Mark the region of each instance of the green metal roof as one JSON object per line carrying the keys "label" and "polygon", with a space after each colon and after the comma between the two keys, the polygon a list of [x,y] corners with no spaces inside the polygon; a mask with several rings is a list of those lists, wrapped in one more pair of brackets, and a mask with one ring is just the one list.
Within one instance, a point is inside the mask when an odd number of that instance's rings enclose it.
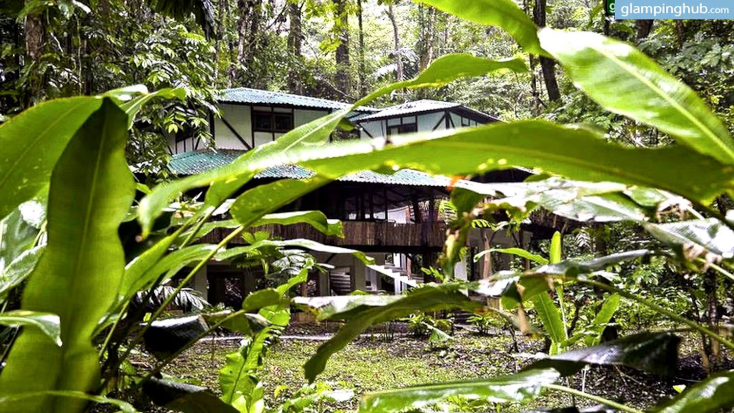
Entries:
{"label": "green metal roof", "polygon": [[[338,181],[364,183],[440,187],[448,187],[451,181],[448,177],[440,176],[434,176],[418,171],[407,169],[402,169],[392,174],[383,174],[370,171],[361,171],[342,177]],[[217,152],[209,151],[194,151],[174,155],[169,164],[169,168],[178,175],[193,175],[232,163],[239,156],[245,151],[229,150],[218,150]],[[313,172],[305,168],[294,165],[281,165],[266,169],[255,176],[256,179],[304,179],[313,176]]]}

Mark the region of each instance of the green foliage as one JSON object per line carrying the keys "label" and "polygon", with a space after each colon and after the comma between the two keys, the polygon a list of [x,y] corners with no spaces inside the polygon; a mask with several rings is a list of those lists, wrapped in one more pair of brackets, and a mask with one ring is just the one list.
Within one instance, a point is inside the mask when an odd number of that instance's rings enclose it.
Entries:
{"label": "green foliage", "polygon": [[460,395],[464,397],[498,403],[515,402],[523,402],[531,400],[539,395],[544,385],[554,383],[559,377],[557,370],[551,369],[538,369],[503,377],[498,377],[486,380],[478,380],[463,382],[455,382],[405,388],[368,394],[362,400],[359,411],[380,412],[396,412],[412,408],[419,408],[442,400],[450,396]]}
{"label": "green foliage", "polygon": [[[54,391],[91,391],[98,385],[99,365],[97,354],[91,343],[96,326],[114,300],[123,275],[124,255],[117,234],[117,229],[133,199],[134,189],[132,175],[126,164],[123,151],[126,138],[126,114],[106,98],[100,108],[88,118],[70,140],[55,166],[49,195],[48,244],[23,293],[23,310],[54,313],[60,317],[62,347],[51,342],[39,331],[30,328],[21,335],[8,356],[8,365],[0,379],[0,388],[11,393]],[[82,402],[39,397],[10,408],[14,410],[75,411],[84,406]],[[31,381],[24,379],[31,372],[45,372]],[[81,295],[86,296],[84,300],[76,299]]]}

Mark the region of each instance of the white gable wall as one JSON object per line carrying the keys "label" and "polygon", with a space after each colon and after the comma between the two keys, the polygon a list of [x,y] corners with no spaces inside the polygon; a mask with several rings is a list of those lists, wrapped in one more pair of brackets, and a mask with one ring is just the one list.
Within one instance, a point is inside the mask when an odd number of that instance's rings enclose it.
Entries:
{"label": "white gable wall", "polygon": [[[250,143],[252,134],[251,113],[251,107],[244,105],[235,105],[222,103],[218,105],[222,112],[222,116],[246,142]],[[215,146],[219,149],[232,149],[245,150],[247,148],[236,136],[224,122],[222,119],[215,117],[214,121],[215,141]]]}
{"label": "white gable wall", "polygon": [[[287,107],[253,106],[242,104],[234,104],[220,103],[219,107],[222,112],[222,116],[248,145],[252,145],[254,140],[255,146],[270,142],[284,134],[282,133],[252,132],[252,110],[266,112],[289,113],[293,112],[293,118],[294,128],[303,125],[331,113],[326,109],[321,110],[309,109],[292,109]],[[248,149],[222,119],[215,117],[214,122],[214,139],[216,148],[221,149],[247,150]],[[178,146],[175,153],[184,152]],[[187,150],[193,150],[189,144]]]}
{"label": "white gable wall", "polygon": [[418,121],[417,122],[418,131],[423,132],[432,131],[437,124],[439,124],[435,130],[445,130],[445,121],[441,122],[445,114],[441,112],[436,113],[422,114],[417,117]]}

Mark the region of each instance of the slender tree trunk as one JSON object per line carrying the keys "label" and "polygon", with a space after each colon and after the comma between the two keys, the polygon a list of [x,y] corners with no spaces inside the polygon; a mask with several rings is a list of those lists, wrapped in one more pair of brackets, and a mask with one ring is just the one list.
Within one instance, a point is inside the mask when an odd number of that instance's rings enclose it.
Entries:
{"label": "slender tree trunk", "polygon": [[654,22],[654,20],[636,20],[636,38],[637,42],[638,42],[648,37],[652,30]]}
{"label": "slender tree trunk", "polygon": [[[44,31],[41,15],[28,15],[25,20],[24,27],[24,35],[25,57],[24,66],[28,67],[34,63],[38,63],[43,53]],[[38,102],[41,98],[43,82],[38,75],[32,75],[29,81],[29,85],[23,106],[27,108]],[[32,0],[26,0],[29,4]]]}
{"label": "slender tree trunk", "polygon": [[226,24],[225,16],[226,8],[226,4],[228,0],[219,0],[219,13],[217,21],[218,23],[217,32],[215,42],[214,76],[214,80],[217,84],[218,82],[222,43],[224,39],[225,28]]}
{"label": "slender tree trunk", "polygon": [[230,82],[234,82],[239,74],[239,67],[244,61],[246,49],[248,29],[248,25],[251,9],[251,0],[238,0],[237,7],[241,12],[237,27],[238,36],[237,57],[237,61],[232,65],[230,75]]}
{"label": "slender tree trunk", "polygon": [[336,85],[342,95],[348,98],[351,92],[350,71],[349,38],[349,24],[347,8],[347,0],[333,0],[335,5],[335,30],[339,40],[339,44],[336,50]]}
{"label": "slender tree trunk", "polygon": [[359,46],[359,84],[360,96],[364,96],[367,95],[366,75],[365,52],[363,21],[363,0],[357,0],[357,7]]}
{"label": "slender tree trunk", "polygon": [[420,71],[425,70],[426,68],[434,58],[435,33],[436,15],[436,9],[432,7],[420,5],[419,7],[422,9],[420,13],[421,17],[420,58]]}
{"label": "slender tree trunk", "polygon": [[403,66],[401,54],[400,38],[399,33],[399,28],[394,14],[393,5],[389,3],[386,13],[391,22],[393,27],[394,51],[396,66],[396,81],[400,82],[404,79]]}
{"label": "slender tree trunk", "polygon": [[288,39],[288,49],[293,59],[289,73],[288,86],[290,93],[303,94],[303,87],[301,79],[301,73],[300,66],[302,62],[301,56],[302,50],[302,11],[300,3],[288,3],[289,30]]}
{"label": "slender tree trunk", "polygon": [[[548,97],[550,101],[559,101],[561,98],[560,90],[558,84],[554,68],[554,61],[544,56],[540,56],[539,59]],[[546,27],[546,0],[536,0],[533,15],[536,24],[540,27]]]}

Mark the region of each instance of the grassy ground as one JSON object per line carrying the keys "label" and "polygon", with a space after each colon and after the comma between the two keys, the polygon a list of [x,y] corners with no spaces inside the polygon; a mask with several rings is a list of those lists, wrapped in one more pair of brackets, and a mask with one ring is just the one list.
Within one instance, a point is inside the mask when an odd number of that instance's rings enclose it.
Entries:
{"label": "grassy ground", "polygon": [[[518,371],[529,361],[512,351],[513,341],[509,335],[479,336],[462,332],[446,347],[437,348],[426,341],[407,336],[399,336],[387,342],[378,335],[359,339],[333,357],[319,380],[328,382],[336,388],[353,389],[358,396],[368,392],[427,383],[491,377]],[[647,408],[662,397],[675,394],[672,385],[681,381],[665,381],[653,376],[622,368],[593,368],[582,376],[578,375],[569,385],[578,388],[584,387],[588,392],[627,403],[638,408]],[[306,360],[313,355],[321,342],[291,339],[284,339],[270,349],[261,377],[266,391],[266,400],[269,407],[276,406],[306,383],[302,367]],[[218,390],[217,373],[223,364],[225,355],[235,351],[239,345],[236,341],[202,343],[192,349],[167,369],[167,373],[191,383]],[[529,407],[565,407],[575,402],[563,393],[546,393]],[[543,342],[520,338],[518,344],[520,353],[532,354],[540,350]],[[359,401],[356,397],[346,402],[324,406],[322,411],[355,410]],[[522,411],[517,406],[501,406],[500,412]],[[576,399],[577,405],[588,406],[590,402]],[[280,386],[280,396],[273,398],[273,392]],[[475,411],[487,411],[485,407]],[[523,406],[523,412],[530,406]]]}

